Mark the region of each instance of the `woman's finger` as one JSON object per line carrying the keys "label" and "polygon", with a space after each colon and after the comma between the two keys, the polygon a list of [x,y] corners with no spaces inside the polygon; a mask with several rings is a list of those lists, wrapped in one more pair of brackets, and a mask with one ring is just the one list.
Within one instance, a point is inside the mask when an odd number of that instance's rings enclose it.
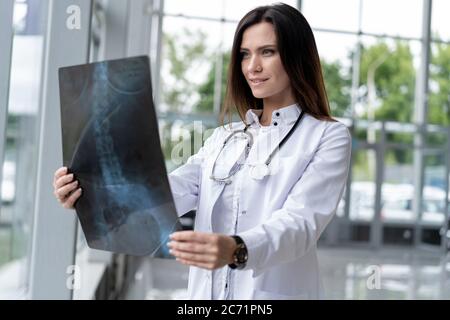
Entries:
{"label": "woman's finger", "polygon": [[55,177],[58,178],[63,175],[67,173],[67,167],[62,167],[58,169],[55,172]]}
{"label": "woman's finger", "polygon": [[168,251],[177,258],[197,263],[212,263],[216,261],[215,257],[209,255],[201,254],[197,254],[185,252],[180,251],[171,249],[173,250]]}
{"label": "woman's finger", "polygon": [[79,188],[71,194],[63,204],[63,207],[67,209],[73,209],[75,203],[81,195],[82,194],[82,190],[83,189]]}
{"label": "woman's finger", "polygon": [[208,246],[201,244],[200,244],[193,242],[186,242],[172,241],[168,243],[169,248],[184,252],[199,253],[204,253],[208,251]]}
{"label": "woman's finger", "polygon": [[67,167],[63,167],[59,168],[59,169],[55,171],[54,177],[54,181],[55,181],[61,177],[67,174]]}
{"label": "woman's finger", "polygon": [[210,243],[212,238],[213,238],[212,234],[194,231],[181,231],[173,233],[170,236],[171,240],[182,241],[189,241],[201,243]]}
{"label": "woman's finger", "polygon": [[72,174],[68,174],[70,175],[64,175],[60,177],[55,181],[54,185],[55,189],[58,189],[64,186],[69,183],[74,179],[74,175]]}
{"label": "woman's finger", "polygon": [[75,181],[62,187],[56,190],[55,193],[58,198],[63,199],[67,197],[70,193],[78,187],[78,181]]}

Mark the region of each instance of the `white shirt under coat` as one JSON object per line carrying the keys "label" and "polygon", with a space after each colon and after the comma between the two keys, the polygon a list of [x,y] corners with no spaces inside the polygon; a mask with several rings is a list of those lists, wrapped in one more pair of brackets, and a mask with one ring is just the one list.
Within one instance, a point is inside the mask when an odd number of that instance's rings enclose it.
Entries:
{"label": "white shirt under coat", "polygon": [[[230,125],[217,127],[198,153],[190,157],[186,163],[169,174],[169,181],[179,217],[191,210],[197,210],[194,229],[197,231],[239,235],[248,247],[248,263],[244,270],[232,270],[227,267],[212,271],[190,266],[188,293],[189,299],[313,299],[324,298],[319,272],[316,249],[317,240],[334,215],[343,192],[349,169],[351,150],[351,136],[343,123],[318,120],[306,114],[298,127],[271,161],[269,175],[261,180],[252,179],[249,174],[252,167],[259,163],[263,163],[296,121],[301,111],[299,105],[292,105],[272,112],[272,124],[263,128],[257,119],[262,110],[248,110],[246,120],[255,139],[254,144],[242,169],[233,176],[231,184],[227,185],[210,179],[213,164],[224,141],[234,130],[245,128],[244,122],[235,122]],[[233,148],[223,151],[216,166],[215,174],[227,173],[244,148],[245,141],[236,141]]]}

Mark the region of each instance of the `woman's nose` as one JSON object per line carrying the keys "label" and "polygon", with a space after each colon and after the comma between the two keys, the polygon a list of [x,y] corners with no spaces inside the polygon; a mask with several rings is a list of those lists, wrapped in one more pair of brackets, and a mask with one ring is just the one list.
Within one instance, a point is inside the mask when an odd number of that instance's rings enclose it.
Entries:
{"label": "woman's nose", "polygon": [[249,73],[256,73],[262,71],[262,67],[261,66],[259,57],[253,56],[250,60],[247,68]]}

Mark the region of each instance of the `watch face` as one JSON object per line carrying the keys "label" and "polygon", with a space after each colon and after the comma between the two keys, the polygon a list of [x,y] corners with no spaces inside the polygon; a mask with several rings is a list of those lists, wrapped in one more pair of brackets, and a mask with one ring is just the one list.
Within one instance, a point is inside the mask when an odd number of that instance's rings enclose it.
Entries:
{"label": "watch face", "polygon": [[236,257],[237,263],[242,264],[247,262],[247,249],[245,247],[241,246],[237,249],[236,253]]}

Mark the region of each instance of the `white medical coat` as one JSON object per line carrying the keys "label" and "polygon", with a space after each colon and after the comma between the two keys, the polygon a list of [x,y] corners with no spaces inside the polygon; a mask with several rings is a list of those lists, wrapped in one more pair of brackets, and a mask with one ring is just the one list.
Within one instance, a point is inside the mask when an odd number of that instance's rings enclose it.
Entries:
{"label": "white medical coat", "polygon": [[[316,249],[316,245],[320,235],[334,215],[343,192],[349,169],[351,150],[351,137],[347,128],[340,122],[323,121],[306,114],[298,127],[270,163],[270,175],[261,180],[256,180],[249,177],[242,187],[238,205],[240,213],[237,222],[237,233],[244,241],[248,250],[248,261],[245,269],[236,271],[235,278],[234,299],[318,299],[324,297],[319,272]],[[169,180],[177,211],[180,216],[191,210],[196,210],[194,231],[211,232],[211,212],[225,185],[210,179],[213,164],[224,141],[233,130],[241,129],[245,126],[243,122],[235,122],[230,125],[218,127],[206,141],[198,153],[190,157],[186,163],[169,174]],[[297,104],[273,111],[272,118],[273,130],[279,130],[279,134],[269,144],[260,142],[260,149],[254,145],[247,159],[248,163],[254,164],[264,162],[273,149],[292,126],[301,112]],[[188,292],[189,299],[211,299],[212,271],[190,266]],[[249,110],[246,115],[246,121],[251,124],[260,110]]]}

